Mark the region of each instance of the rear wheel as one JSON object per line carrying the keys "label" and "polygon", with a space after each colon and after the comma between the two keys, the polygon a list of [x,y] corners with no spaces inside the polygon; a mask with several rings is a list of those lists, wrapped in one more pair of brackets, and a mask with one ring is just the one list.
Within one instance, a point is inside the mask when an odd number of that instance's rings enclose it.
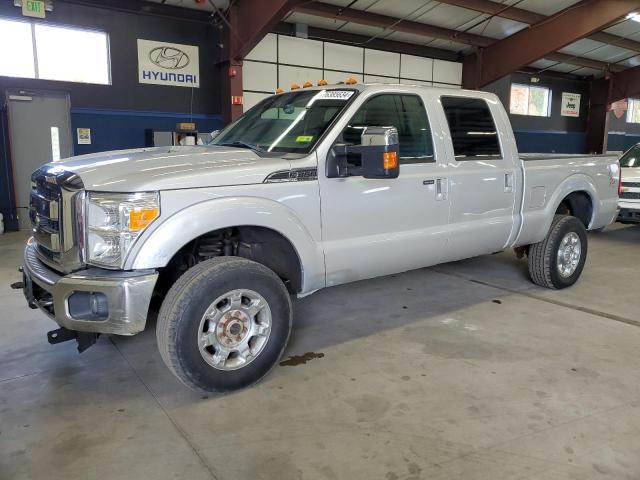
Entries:
{"label": "rear wheel", "polygon": [[246,387],[258,381],[271,370],[281,356],[289,337],[292,320],[291,300],[285,286],[277,275],[265,266],[239,257],[219,257],[201,263],[188,270],[171,288],[164,301],[159,314],[157,328],[157,339],[160,352],[165,363],[180,380],[191,388],[208,392],[228,392]]}
{"label": "rear wheel", "polygon": [[534,283],[547,288],[561,289],[573,285],[581,275],[586,260],[587,250],[587,237],[586,230],[581,221],[572,216],[556,215],[545,239],[540,242],[530,246],[528,256],[528,266],[530,277]]}

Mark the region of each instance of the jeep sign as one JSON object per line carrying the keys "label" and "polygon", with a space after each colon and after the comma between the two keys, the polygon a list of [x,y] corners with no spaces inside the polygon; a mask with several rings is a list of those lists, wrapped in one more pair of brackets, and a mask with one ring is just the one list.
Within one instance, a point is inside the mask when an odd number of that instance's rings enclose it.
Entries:
{"label": "jeep sign", "polygon": [[137,39],[138,51],[139,83],[188,87],[199,87],[199,66],[198,47],[194,46]]}

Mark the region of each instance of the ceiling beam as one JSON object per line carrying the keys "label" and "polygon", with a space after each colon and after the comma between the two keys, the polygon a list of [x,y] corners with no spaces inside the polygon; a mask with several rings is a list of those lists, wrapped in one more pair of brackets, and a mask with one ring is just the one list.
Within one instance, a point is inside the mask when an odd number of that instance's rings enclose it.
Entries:
{"label": "ceiling beam", "polygon": [[[294,7],[294,11],[311,15],[369,26],[422,36],[454,41],[476,47],[487,47],[497,42],[494,38],[460,32],[456,30],[401,19],[354,9],[346,8],[319,2],[300,4]],[[602,70],[607,69],[607,63],[575,56],[559,54],[554,54],[546,58],[551,60],[560,61],[581,67],[587,67]],[[343,32],[338,31],[333,34],[342,34]],[[372,44],[368,44],[372,48],[377,48]]]}
{"label": "ceiling beam", "polygon": [[495,40],[491,38],[418,22],[406,20],[379,14],[318,2],[297,5],[294,11],[311,15],[385,29],[393,31],[453,41],[468,45],[485,47],[491,45]]}
{"label": "ceiling beam", "polygon": [[[490,0],[438,0],[442,3],[456,6],[476,11],[480,13],[488,14],[531,25],[544,21],[550,17],[534,12],[514,7],[509,7],[503,4]],[[631,51],[640,52],[640,42],[635,41],[606,32],[595,32],[586,37],[592,40],[612,45],[631,50]]]}
{"label": "ceiling beam", "polygon": [[228,21],[231,29],[230,33],[230,58],[236,60],[242,60],[259,42],[268,33],[297,5],[305,0],[237,0],[230,5],[228,16]]}
{"label": "ceiling beam", "polygon": [[585,67],[602,71],[607,70],[615,72],[625,70],[621,66],[587,58],[583,57],[578,57],[571,55],[558,52],[553,52],[545,55],[544,59],[552,61],[574,65],[581,67]]}
{"label": "ceiling beam", "polygon": [[466,74],[463,73],[463,84],[468,88],[480,88],[561,48],[600,29],[640,7],[640,0],[585,0],[552,16],[543,21],[480,50],[465,59]]}

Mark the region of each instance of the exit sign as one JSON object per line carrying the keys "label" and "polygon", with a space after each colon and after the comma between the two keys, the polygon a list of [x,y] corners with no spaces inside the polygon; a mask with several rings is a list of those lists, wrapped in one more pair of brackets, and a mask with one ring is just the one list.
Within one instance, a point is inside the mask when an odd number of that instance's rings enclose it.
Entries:
{"label": "exit sign", "polygon": [[45,4],[44,0],[22,0],[22,14],[25,16],[41,18],[45,18]]}

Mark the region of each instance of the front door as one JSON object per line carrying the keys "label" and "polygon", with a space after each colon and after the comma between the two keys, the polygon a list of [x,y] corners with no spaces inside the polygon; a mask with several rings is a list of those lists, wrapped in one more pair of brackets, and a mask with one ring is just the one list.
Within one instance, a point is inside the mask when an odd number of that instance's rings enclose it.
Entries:
{"label": "front door", "polygon": [[399,132],[400,173],[397,179],[366,179],[358,174],[358,159],[351,159],[350,169],[351,175],[345,178],[328,178],[320,171],[322,233],[327,273],[327,285],[335,285],[361,279],[409,270],[436,263],[446,248],[449,201],[446,191],[438,191],[446,167],[437,163],[430,126],[423,100],[420,96],[408,93],[388,93],[372,95],[364,101],[337,139],[336,143],[359,144],[363,128],[367,126],[395,126]]}
{"label": "front door", "polygon": [[31,174],[43,164],[72,155],[72,143],[70,122],[69,99],[67,93],[20,91],[7,91],[7,99],[11,152],[19,229],[30,229],[29,215],[30,183]]}

